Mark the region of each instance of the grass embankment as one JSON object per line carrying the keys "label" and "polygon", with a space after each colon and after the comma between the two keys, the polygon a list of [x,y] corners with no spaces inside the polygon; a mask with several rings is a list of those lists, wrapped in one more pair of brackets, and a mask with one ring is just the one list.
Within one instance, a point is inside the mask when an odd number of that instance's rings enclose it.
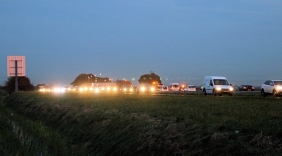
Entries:
{"label": "grass embankment", "polygon": [[70,153],[67,148],[68,148],[66,144],[66,140],[60,136],[57,132],[43,125],[41,121],[32,121],[32,118],[29,119],[26,117],[18,114],[13,110],[7,107],[3,103],[3,99],[9,95],[4,92],[0,92],[0,100],[1,98],[0,105],[0,155],[18,155],[22,156],[27,155],[27,156],[34,155],[66,155]]}
{"label": "grass embankment", "polygon": [[3,99],[9,95],[5,92],[1,90],[0,91],[0,111],[1,109],[0,116],[0,155],[19,155],[24,153],[24,151],[18,139],[16,138],[11,129],[7,128],[7,124],[5,120],[4,115],[5,110],[3,108]]}
{"label": "grass embankment", "polygon": [[282,149],[282,104],[281,99],[269,97],[264,99],[259,96],[235,96],[231,97],[197,96],[164,96],[113,94],[115,95],[103,94],[65,94],[59,95],[30,92],[28,93],[15,93],[6,98],[5,103],[18,114],[27,118],[32,121],[39,122],[61,135],[57,139],[49,140],[49,142],[58,142],[63,139],[60,144],[69,151],[76,151],[67,154],[98,155],[276,155],[280,154]]}

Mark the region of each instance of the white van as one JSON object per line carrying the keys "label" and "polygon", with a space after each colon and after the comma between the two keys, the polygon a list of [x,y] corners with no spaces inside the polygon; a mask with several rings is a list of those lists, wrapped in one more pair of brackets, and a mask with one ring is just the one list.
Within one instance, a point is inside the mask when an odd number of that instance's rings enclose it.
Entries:
{"label": "white van", "polygon": [[179,83],[170,83],[168,86],[168,90],[171,91],[179,91],[180,88]]}
{"label": "white van", "polygon": [[225,77],[219,76],[207,76],[204,78],[203,87],[203,91],[204,95],[210,94],[217,95],[221,96],[223,94],[227,94],[231,96],[232,96],[233,92],[233,88],[232,86]]}

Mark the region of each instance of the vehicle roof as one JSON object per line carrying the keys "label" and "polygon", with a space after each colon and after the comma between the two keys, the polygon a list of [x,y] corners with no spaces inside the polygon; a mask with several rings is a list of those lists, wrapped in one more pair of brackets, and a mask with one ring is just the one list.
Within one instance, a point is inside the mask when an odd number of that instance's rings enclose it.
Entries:
{"label": "vehicle roof", "polygon": [[209,78],[216,79],[214,78],[221,79],[226,79],[226,77],[220,76],[205,76],[205,78]]}

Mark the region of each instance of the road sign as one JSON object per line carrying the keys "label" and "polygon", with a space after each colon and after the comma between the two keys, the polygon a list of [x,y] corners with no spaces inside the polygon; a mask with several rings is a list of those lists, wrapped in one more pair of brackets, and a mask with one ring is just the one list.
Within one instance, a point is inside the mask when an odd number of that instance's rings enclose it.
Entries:
{"label": "road sign", "polygon": [[25,61],[25,56],[7,56],[7,76],[16,76],[17,73],[17,76],[26,76]]}

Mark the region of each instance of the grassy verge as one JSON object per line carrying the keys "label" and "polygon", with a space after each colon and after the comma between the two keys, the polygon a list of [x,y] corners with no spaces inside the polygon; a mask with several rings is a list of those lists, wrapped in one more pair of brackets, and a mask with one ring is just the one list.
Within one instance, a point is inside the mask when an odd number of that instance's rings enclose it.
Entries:
{"label": "grassy verge", "polygon": [[[33,120],[30,117],[29,119],[24,116],[17,113],[13,110],[4,106],[3,102],[1,100],[0,105],[0,155],[60,155],[66,155],[75,154],[75,152],[69,150],[68,148],[66,139],[60,136],[61,135],[54,130],[47,127],[40,121]],[[3,101],[3,97],[9,97],[1,93],[1,98]]]}
{"label": "grassy verge", "polygon": [[28,93],[16,93],[11,95],[5,99],[5,104],[16,113],[33,121],[39,122],[60,134],[57,139],[49,141],[52,142],[60,142],[60,139],[66,138],[63,142],[65,148],[83,155],[274,155],[279,154],[282,149],[281,132],[282,128],[281,99],[277,98],[263,98],[254,95],[250,96],[217,97],[211,96],[161,96],[126,94],[65,94],[59,95],[30,92]]}

